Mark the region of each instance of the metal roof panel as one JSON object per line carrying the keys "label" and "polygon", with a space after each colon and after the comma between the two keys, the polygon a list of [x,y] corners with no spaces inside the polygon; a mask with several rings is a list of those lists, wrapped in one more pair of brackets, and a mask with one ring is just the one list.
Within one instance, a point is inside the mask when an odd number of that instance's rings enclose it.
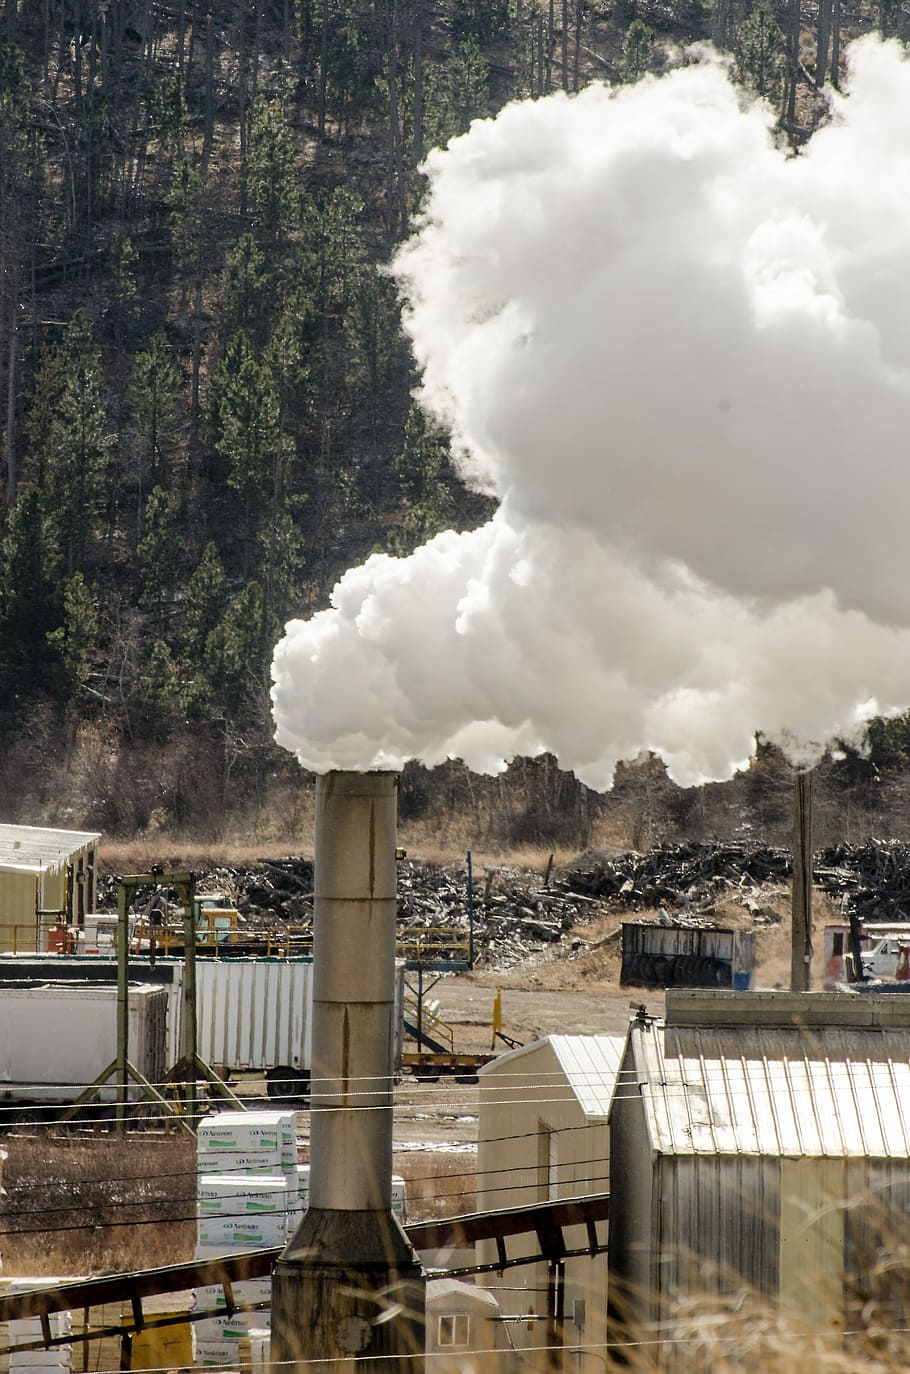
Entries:
{"label": "metal roof panel", "polygon": [[0,871],[33,873],[56,872],[66,865],[74,853],[100,841],[100,833],[6,824],[0,826]]}
{"label": "metal roof panel", "polygon": [[548,1040],[585,1115],[594,1118],[607,1118],[626,1042],[626,1036],[596,1035],[549,1035]]}
{"label": "metal roof panel", "polygon": [[711,1153],[833,1157],[910,1157],[910,1031],[903,1029],[821,1028],[803,1029],[775,1026],[670,1026],[634,1023],[630,1032],[635,1066],[652,1146],[661,1153]]}

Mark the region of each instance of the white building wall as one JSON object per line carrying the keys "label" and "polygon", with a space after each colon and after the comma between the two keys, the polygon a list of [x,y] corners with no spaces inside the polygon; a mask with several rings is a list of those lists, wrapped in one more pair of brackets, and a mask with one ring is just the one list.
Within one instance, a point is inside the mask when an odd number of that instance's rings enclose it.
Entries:
{"label": "white building wall", "polygon": [[[608,1191],[609,1137],[606,1120],[592,1120],[584,1112],[549,1039],[496,1059],[480,1076],[478,1147],[478,1211],[528,1206],[554,1199],[601,1193]],[[514,1347],[526,1351],[531,1367],[545,1369],[547,1329],[547,1265],[542,1263],[507,1268],[501,1276],[491,1272],[480,1279],[496,1295],[508,1324]],[[565,1264],[564,1370],[573,1371],[589,1367],[571,1350],[583,1345],[602,1346],[606,1338],[606,1255],[569,1259]],[[508,1256],[536,1253],[536,1237],[517,1237],[508,1240]],[[584,1226],[564,1232],[568,1248],[580,1248],[588,1242]],[[478,1244],[478,1263],[496,1262],[496,1244],[489,1242]]]}

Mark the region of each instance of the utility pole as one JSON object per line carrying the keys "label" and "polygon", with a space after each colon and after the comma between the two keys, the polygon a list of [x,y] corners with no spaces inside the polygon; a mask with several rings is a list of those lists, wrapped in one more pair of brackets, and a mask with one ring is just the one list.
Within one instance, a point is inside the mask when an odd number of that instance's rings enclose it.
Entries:
{"label": "utility pole", "polygon": [[791,991],[808,991],[810,986],[812,940],[812,770],[804,770],[796,774],[794,792],[794,827],[792,861],[791,944]]}

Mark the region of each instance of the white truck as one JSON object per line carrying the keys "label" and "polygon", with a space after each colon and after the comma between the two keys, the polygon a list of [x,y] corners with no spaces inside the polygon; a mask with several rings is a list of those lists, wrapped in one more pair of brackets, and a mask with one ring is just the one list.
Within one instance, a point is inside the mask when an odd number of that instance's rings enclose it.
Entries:
{"label": "white truck", "polygon": [[866,951],[862,953],[863,972],[866,976],[891,981],[910,978],[910,925],[905,934],[891,934],[881,937]]}

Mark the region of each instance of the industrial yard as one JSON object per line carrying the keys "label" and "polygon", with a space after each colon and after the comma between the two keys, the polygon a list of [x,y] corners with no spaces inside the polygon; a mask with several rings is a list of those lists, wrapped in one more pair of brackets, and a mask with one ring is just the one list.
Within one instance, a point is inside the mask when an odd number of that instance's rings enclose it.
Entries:
{"label": "industrial yard", "polygon": [[[392,830],[384,851],[387,932],[400,953],[385,995],[395,1003],[394,1088],[382,1107],[390,1123],[358,1159],[385,1157],[406,1237],[401,1280],[425,1291],[427,1368],[445,1373],[450,1333],[464,1334],[474,1365],[507,1374],[570,1366],[578,1351],[626,1350],[629,1332],[671,1328],[642,1369],[688,1370],[690,1303],[715,1303],[715,1320],[737,1327],[726,1281],[711,1269],[729,1251],[755,1302],[782,1308],[765,1334],[772,1344],[795,1318],[794,1293],[817,1327],[856,1325],[855,1369],[900,1317],[903,1274],[868,1257],[901,1220],[910,1140],[899,1105],[905,1061],[910,1064],[910,1003],[900,996],[788,993],[792,895],[787,853],[732,846],[655,849],[647,856],[598,850],[525,868],[504,862],[393,860]],[[52,1320],[49,1368],[266,1367],[269,1358],[268,1276],[299,1220],[323,1215],[307,1189],[329,1186],[344,1205],[352,1165],[326,1186],[319,1160],[348,1148],[322,1078],[309,1079],[319,1039],[319,914],[327,902],[309,860],[267,860],[248,869],[164,872],[98,881],[100,915],[79,908],[82,881],[61,887],[60,908],[34,915],[32,931],[49,949],[25,951],[18,919],[15,952],[0,956],[0,1000],[25,996],[28,1014],[56,1005],[72,1021],[95,997],[112,1064],[100,1090],[73,1111],[66,1105],[80,1086],[71,1048],[60,1042],[55,1083],[34,1056],[41,1016],[17,1052],[16,1021],[7,1025],[2,1240],[10,1345],[45,1345],[38,1312]],[[867,912],[877,867],[879,905],[901,889],[903,849],[880,846],[816,860],[811,986],[826,977],[824,932],[853,904]],[[49,871],[90,842],[93,863],[62,865],[94,881],[99,837],[5,829],[0,836],[15,855],[14,882],[33,861],[37,890],[50,894]],[[677,1240],[650,1240],[665,1267],[675,1255],[672,1285],[653,1288],[630,1236],[650,1209],[649,1188],[679,1211]],[[762,1197],[763,1219],[712,1213],[698,1179],[712,1169],[721,1195]],[[358,873],[360,836],[341,791],[330,837]],[[663,1087],[656,1117],[637,1119],[624,1084],[646,1078]],[[750,952],[743,992],[722,934]],[[864,1305],[838,1295],[845,1273],[868,1293]],[[703,1256],[694,1287],[681,1253],[695,1243]],[[290,894],[299,942],[294,951],[279,894]],[[629,1287],[630,1305],[621,1322],[606,1300]],[[297,1322],[287,1292],[271,1322]],[[112,1032],[128,1003],[127,1052]],[[837,1199],[864,1198],[862,1225]],[[189,1062],[213,1076],[186,1089]],[[669,986],[637,986],[633,975],[658,975]],[[771,1066],[742,1077],[743,1056]],[[650,1151],[656,1162],[651,1184],[639,1165]],[[347,979],[329,979],[349,1008]],[[147,1093],[135,1057],[154,1075]],[[684,1106],[672,1083],[696,1092]],[[723,974],[727,989],[697,987]],[[120,1054],[133,1077],[120,1088]],[[57,974],[56,1002],[42,1001]],[[371,1169],[359,1184],[372,1197]],[[346,785],[360,807],[357,778]]]}

